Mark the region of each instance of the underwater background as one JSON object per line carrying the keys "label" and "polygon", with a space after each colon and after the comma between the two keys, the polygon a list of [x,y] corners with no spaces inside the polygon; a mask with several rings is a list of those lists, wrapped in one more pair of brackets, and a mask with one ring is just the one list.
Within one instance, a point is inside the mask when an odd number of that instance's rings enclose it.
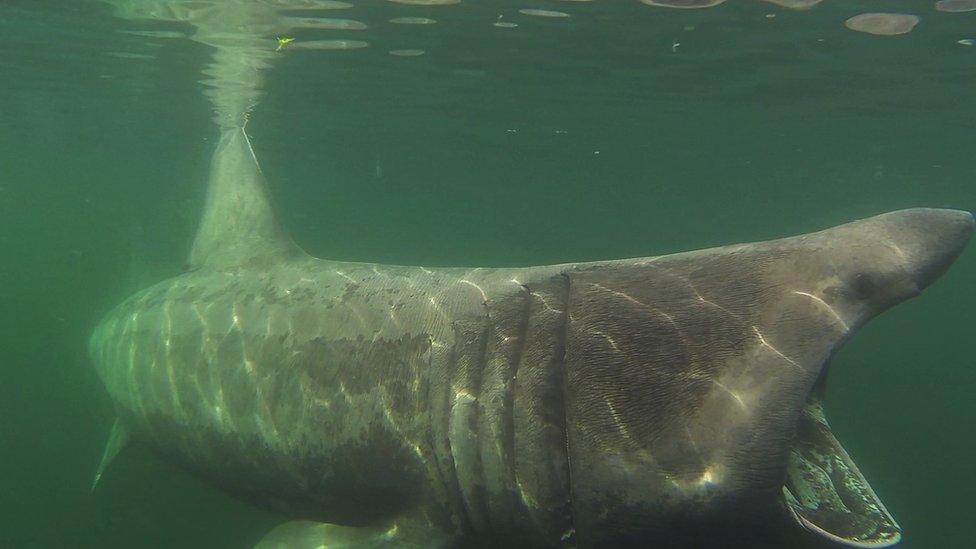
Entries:
{"label": "underwater background", "polygon": [[[282,222],[301,247],[321,258],[407,264],[509,266],[646,256],[797,234],[899,208],[926,206],[976,210],[976,12],[943,13],[930,0],[829,0],[802,12],[758,0],[733,0],[706,10],[670,10],[630,1],[468,1],[446,6],[420,6],[373,0],[332,15],[366,22],[367,30],[303,30],[294,40],[359,39],[370,45],[352,50],[281,48],[260,85],[263,96],[246,125]],[[0,547],[249,547],[282,519],[234,500],[133,446],[123,451],[92,493],[89,488],[113,419],[112,406],[87,356],[87,338],[100,316],[135,290],[181,272],[201,212],[209,162],[217,137],[202,71],[210,61],[213,48],[186,38],[184,25],[117,18],[110,3],[10,0],[0,3]],[[970,547],[976,447],[976,249],[969,249],[946,275],[921,296],[873,320],[833,359],[826,404],[832,428],[905,531],[904,549]],[[910,33],[887,37],[851,31],[843,21],[870,11],[911,13],[922,19]],[[430,17],[436,25],[391,25],[396,17]],[[563,11],[569,18],[519,13],[522,8]],[[423,55],[389,55],[400,49],[422,49]]]}

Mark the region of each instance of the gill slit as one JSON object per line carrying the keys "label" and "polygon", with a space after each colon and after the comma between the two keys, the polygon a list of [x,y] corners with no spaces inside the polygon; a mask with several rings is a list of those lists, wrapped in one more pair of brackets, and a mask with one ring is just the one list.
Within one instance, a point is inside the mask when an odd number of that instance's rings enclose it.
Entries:
{"label": "gill slit", "polygon": [[[507,451],[503,453],[507,457],[506,469],[510,476],[508,480],[512,481],[511,494],[521,493],[517,471],[515,421],[515,406],[518,383],[518,373],[527,344],[526,339],[528,334],[529,320],[532,309],[532,294],[527,286],[521,285],[523,300],[519,323],[516,330],[517,344],[511,359],[511,387],[504,393],[505,400],[504,404],[506,412],[505,421],[505,428]],[[518,507],[513,500],[511,509],[517,509]]]}
{"label": "gill slit", "polygon": [[562,371],[562,381],[563,432],[566,452],[566,466],[568,486],[569,506],[569,515],[570,530],[576,538],[576,545],[579,546],[579,536],[576,530],[576,508],[575,503],[576,499],[572,458],[572,451],[569,433],[569,391],[567,357],[570,332],[571,290],[571,277],[564,273],[565,285],[565,296],[563,315],[563,332],[561,356],[559,361]]}

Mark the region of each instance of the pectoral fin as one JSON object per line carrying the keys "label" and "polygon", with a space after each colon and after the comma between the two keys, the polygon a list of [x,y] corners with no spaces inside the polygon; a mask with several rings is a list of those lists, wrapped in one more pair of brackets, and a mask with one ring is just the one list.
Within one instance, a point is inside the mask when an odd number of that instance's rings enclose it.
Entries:
{"label": "pectoral fin", "polygon": [[112,427],[100,462],[98,466],[92,482],[90,490],[94,491],[104,471],[128,442],[128,433],[117,418]]}

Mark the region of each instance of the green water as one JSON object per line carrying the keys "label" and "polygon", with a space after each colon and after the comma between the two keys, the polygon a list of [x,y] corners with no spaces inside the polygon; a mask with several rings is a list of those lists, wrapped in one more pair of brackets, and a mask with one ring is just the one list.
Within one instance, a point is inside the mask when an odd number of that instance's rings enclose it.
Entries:
{"label": "green water", "polygon": [[[358,51],[287,51],[266,74],[265,96],[247,126],[283,223],[305,250],[324,258],[430,265],[522,265],[651,255],[794,234],[914,205],[976,209],[975,109],[976,49],[956,42],[976,35],[976,13],[942,14],[927,1],[827,1],[808,12],[792,12],[764,2],[733,0],[710,10],[662,10],[631,2],[471,2],[430,9],[375,0],[338,14],[371,24],[353,37],[371,43]],[[93,2],[37,2],[21,0],[0,5],[0,547],[247,547],[281,519],[235,501],[136,448],[125,450],[93,494],[88,489],[113,417],[111,404],[86,356],[86,340],[97,319],[128,293],[180,271],[197,222],[216,131],[199,81],[211,49],[186,39],[154,39],[117,32],[129,29],[181,29],[175,24],[145,24],[113,18],[110,6]],[[827,405],[835,432],[905,530],[905,549],[963,547],[971,544],[976,373],[973,350],[976,250],[970,250],[926,294],[875,319],[840,352],[832,366]],[[923,20],[908,36],[882,37],[850,32],[842,22],[854,14],[882,9],[918,14]],[[518,16],[521,6],[564,10],[573,17],[556,20]],[[430,16],[439,23],[422,28],[384,24],[396,16]],[[386,54],[396,48],[425,48],[424,56],[403,58]],[[321,31],[300,38],[347,38],[349,34]],[[500,12],[516,29],[491,27]]]}

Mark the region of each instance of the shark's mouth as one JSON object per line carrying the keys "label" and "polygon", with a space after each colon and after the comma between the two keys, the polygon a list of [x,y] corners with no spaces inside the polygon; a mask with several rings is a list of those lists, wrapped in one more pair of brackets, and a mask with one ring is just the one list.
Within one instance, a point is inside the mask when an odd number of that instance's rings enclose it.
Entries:
{"label": "shark's mouth", "polygon": [[802,527],[830,540],[850,547],[873,548],[887,547],[898,543],[901,537],[901,529],[876,495],[857,467],[832,433],[824,414],[821,397],[822,391],[815,390],[801,410],[795,442],[788,461],[786,481],[782,489],[785,504],[791,514]]}

